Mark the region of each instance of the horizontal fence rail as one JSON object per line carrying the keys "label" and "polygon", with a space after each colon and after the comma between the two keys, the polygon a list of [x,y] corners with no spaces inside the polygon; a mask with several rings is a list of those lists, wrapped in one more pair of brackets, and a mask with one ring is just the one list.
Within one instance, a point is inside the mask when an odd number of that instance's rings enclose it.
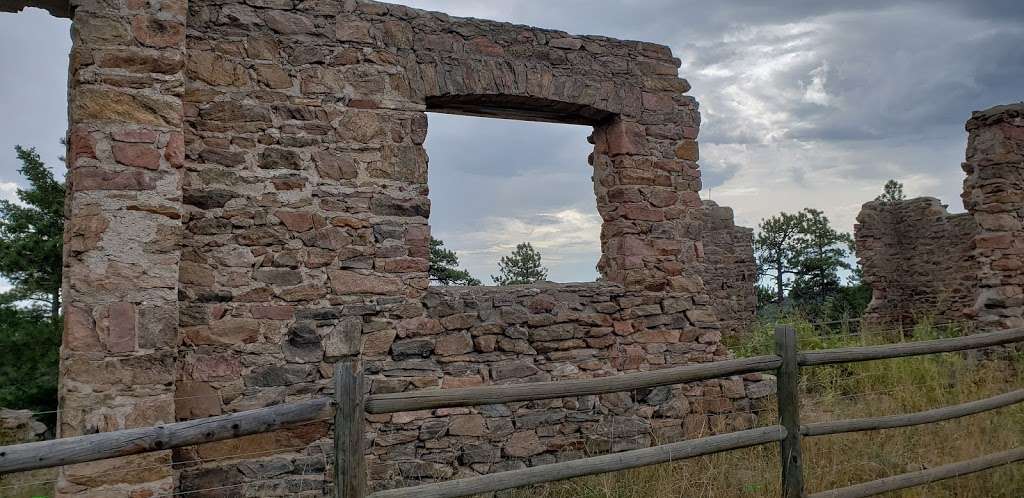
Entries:
{"label": "horizontal fence rail", "polygon": [[664,463],[715,453],[780,441],[786,437],[786,430],[781,426],[770,426],[687,441],[599,456],[457,480],[378,492],[371,495],[367,498],[451,498],[468,496],[583,476],[611,472]]}
{"label": "horizontal fence rail", "polygon": [[1024,388],[1004,394],[981,400],[909,414],[813,423],[801,427],[802,435],[811,437],[853,432],[886,429],[928,424],[967,416],[1005,407],[1024,401]]}
{"label": "horizontal fence rail", "polygon": [[1024,447],[1006,451],[929,469],[894,476],[834,490],[811,494],[806,498],[861,498],[922,485],[979,472],[1000,466],[1024,460]]}
{"label": "horizontal fence rail", "polygon": [[830,349],[799,353],[798,357],[800,366],[809,366],[856,362],[959,351],[995,346],[1024,341],[1024,328],[979,334],[964,337],[911,342],[888,345]]}
{"label": "horizontal fence rail", "polygon": [[381,414],[429,409],[483,405],[610,393],[697,381],[740,374],[778,369],[782,361],[780,357],[773,355],[755,357],[612,376],[600,378],[450,389],[415,391],[403,393],[372,395],[366,400],[366,412],[373,414]]}
{"label": "horizontal fence rail", "polygon": [[0,447],[0,474],[18,472],[94,461],[224,440],[286,428],[290,426],[328,418],[333,408],[332,400],[324,398],[290,404],[286,404],[214,417],[174,423],[153,427],[130,429]]}

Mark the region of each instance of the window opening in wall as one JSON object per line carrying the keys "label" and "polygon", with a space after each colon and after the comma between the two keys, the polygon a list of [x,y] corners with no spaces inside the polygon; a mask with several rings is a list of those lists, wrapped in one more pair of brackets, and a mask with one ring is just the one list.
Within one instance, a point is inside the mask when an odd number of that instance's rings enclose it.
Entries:
{"label": "window opening in wall", "polygon": [[454,251],[458,261],[457,270],[464,270],[484,285],[494,285],[504,280],[500,269],[502,258],[515,254],[514,267],[532,267],[530,254],[540,253],[541,265],[547,269],[546,280],[556,282],[595,281],[598,276],[596,265],[601,253],[600,242],[601,219],[597,211],[591,169],[586,159],[594,148],[586,139],[594,130],[589,126],[511,120],[430,113],[426,146],[430,161],[428,171],[431,205],[430,223],[433,237],[445,245],[434,249],[432,260],[447,256],[446,263],[455,263],[446,250]]}

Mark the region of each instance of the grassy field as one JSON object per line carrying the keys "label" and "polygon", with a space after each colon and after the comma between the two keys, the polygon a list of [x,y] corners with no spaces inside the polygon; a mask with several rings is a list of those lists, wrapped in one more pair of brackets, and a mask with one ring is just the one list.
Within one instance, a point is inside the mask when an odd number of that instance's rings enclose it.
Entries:
{"label": "grassy field", "polygon": [[[946,354],[803,369],[801,388],[803,423],[913,412],[985,398],[1024,386],[1023,362],[1016,356],[980,361],[963,354]],[[1024,404],[931,425],[803,439],[807,492],[821,491],[958,461],[1024,445]],[[778,445],[766,445],[692,460],[546,485],[511,493],[515,498],[651,498],[690,497],[740,498],[779,496]],[[888,495],[905,498],[1019,498],[1024,496],[1024,465],[1016,464]],[[808,324],[797,325],[802,350],[897,342],[906,338],[883,331],[849,335],[841,329],[825,339]],[[772,327],[764,326],[732,348],[741,356],[772,352]],[[910,334],[916,340],[960,335],[956,328],[922,326]],[[761,413],[761,425],[774,425],[775,413]]]}

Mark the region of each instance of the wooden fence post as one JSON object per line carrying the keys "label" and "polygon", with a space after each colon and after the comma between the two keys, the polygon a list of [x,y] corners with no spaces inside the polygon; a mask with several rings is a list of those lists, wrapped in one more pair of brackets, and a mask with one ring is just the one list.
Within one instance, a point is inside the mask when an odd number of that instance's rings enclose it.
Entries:
{"label": "wooden fence post", "polygon": [[365,425],[364,396],[363,386],[364,382],[363,368],[358,356],[340,358],[335,364],[334,375],[335,399],[336,403],[334,440],[335,444],[335,498],[364,498],[367,492],[366,473],[366,464],[364,451]]}
{"label": "wooden fence post", "polygon": [[800,374],[797,356],[797,342],[795,329],[791,326],[780,326],[775,329],[776,354],[782,358],[782,364],[778,370],[777,385],[777,398],[780,423],[787,431],[787,437],[780,442],[782,474],[782,498],[801,498],[804,494],[804,484],[803,480],[798,387]]}

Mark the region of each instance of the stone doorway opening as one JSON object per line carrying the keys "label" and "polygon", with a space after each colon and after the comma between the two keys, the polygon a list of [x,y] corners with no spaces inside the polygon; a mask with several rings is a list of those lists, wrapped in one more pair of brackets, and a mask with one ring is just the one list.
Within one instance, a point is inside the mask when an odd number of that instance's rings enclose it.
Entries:
{"label": "stone doorway opening", "polygon": [[485,285],[495,285],[491,276],[498,274],[498,260],[513,251],[518,243],[528,242],[541,253],[543,265],[548,269],[548,280],[554,282],[583,282],[597,280],[596,264],[601,255],[600,234],[602,221],[597,209],[592,179],[593,173],[587,159],[594,147],[587,141],[594,128],[584,125],[460,115],[449,112],[430,112],[426,146],[430,161],[428,175],[431,203],[431,235],[445,243],[445,248],[457,251],[462,266]]}

